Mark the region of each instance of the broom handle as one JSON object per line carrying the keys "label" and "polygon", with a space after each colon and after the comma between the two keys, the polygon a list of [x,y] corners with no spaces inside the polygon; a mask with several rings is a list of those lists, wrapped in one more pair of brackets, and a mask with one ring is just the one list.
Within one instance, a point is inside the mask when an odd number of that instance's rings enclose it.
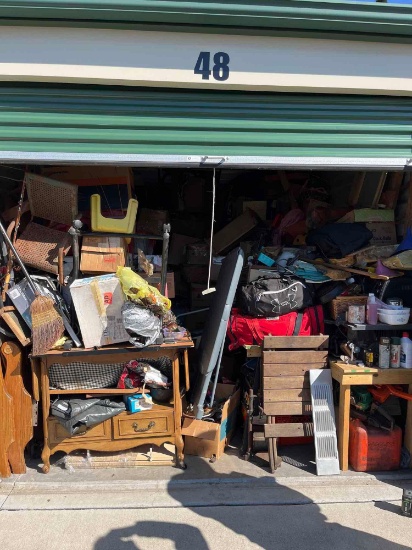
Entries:
{"label": "broom handle", "polygon": [[39,293],[34,284],[23,262],[18,254],[9,237],[4,227],[0,221],[0,230],[5,241],[9,248],[12,252],[15,258],[19,264],[27,280],[30,287],[37,297]]}

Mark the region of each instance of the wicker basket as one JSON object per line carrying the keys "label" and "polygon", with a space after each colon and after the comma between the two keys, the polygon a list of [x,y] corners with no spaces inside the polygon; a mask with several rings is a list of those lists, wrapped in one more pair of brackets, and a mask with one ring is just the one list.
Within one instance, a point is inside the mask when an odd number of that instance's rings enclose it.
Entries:
{"label": "wicker basket", "polygon": [[366,305],[368,296],[340,296],[330,301],[330,310],[332,318],[336,320],[343,315],[348,311],[349,306],[354,305]]}

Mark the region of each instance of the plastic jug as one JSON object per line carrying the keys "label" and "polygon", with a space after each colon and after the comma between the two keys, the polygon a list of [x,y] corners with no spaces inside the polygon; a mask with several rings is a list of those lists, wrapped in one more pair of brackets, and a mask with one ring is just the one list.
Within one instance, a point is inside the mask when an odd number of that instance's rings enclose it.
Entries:
{"label": "plastic jug", "polygon": [[370,293],[368,297],[367,303],[366,316],[367,323],[371,325],[376,325],[378,321],[378,304],[376,300],[374,293]]}
{"label": "plastic jug", "polygon": [[409,334],[406,332],[404,332],[401,339],[401,343],[400,366],[402,368],[407,368],[412,369],[412,341],[409,337]]}

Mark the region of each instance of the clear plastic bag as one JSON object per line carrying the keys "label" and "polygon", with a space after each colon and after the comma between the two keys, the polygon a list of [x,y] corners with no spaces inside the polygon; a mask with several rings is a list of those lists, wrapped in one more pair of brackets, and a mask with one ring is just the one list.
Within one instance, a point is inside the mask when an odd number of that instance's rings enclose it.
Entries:
{"label": "clear plastic bag", "polygon": [[138,348],[142,348],[155,343],[161,332],[162,323],[160,318],[158,317],[150,310],[137,305],[131,302],[126,302],[122,307],[122,320],[125,329],[131,337],[129,341],[131,343]]}

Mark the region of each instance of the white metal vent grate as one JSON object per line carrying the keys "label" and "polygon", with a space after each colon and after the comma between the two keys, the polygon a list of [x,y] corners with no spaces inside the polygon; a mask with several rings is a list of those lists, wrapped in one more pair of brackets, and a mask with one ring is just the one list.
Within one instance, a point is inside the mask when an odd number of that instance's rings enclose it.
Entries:
{"label": "white metal vent grate", "polygon": [[332,475],[340,473],[338,455],[336,429],[332,390],[332,379],[330,370],[326,369],[315,369],[310,371],[311,397],[312,405],[317,471],[317,475]]}

